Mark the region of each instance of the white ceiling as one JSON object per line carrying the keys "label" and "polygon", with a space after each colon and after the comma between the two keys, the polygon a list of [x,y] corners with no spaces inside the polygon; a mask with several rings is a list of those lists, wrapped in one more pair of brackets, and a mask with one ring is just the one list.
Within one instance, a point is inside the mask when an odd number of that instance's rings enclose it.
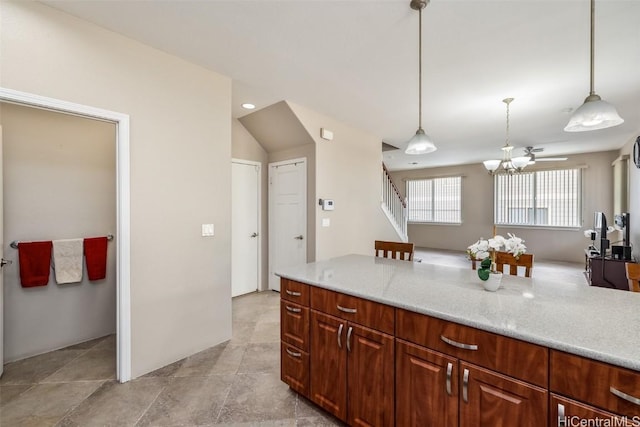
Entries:
{"label": "white ceiling", "polygon": [[[393,170],[479,162],[488,158],[499,158],[505,138],[505,106],[501,99],[512,96],[510,140],[517,156],[527,144],[546,149],[541,157],[616,149],[640,132],[640,0],[597,0],[596,5],[595,92],[616,106],[625,123],[615,128],[583,133],[563,132],[571,110],[578,107],[589,93],[589,0],[432,0],[423,13],[423,126],[439,148],[436,152],[421,156],[405,156],[400,150],[385,152],[385,163]],[[379,136],[382,141],[403,148],[418,125],[418,13],[409,8],[409,0],[356,0],[164,1],[46,0],[46,4],[233,78],[233,115],[237,118],[250,113],[239,105],[249,101],[263,108],[282,100],[292,101]]]}

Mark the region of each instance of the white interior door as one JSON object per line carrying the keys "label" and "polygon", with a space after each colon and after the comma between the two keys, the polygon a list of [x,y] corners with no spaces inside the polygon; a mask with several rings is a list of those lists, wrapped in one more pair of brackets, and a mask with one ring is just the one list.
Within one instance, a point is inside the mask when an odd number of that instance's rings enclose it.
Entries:
{"label": "white interior door", "polygon": [[2,151],[2,127],[0,123],[0,376],[2,376],[4,363],[3,358],[4,350],[3,345],[4,341],[3,330],[4,303],[3,299],[4,295],[3,282],[3,277],[2,268],[5,264],[3,251],[4,247],[3,226],[3,186],[2,177],[3,175],[2,170],[3,166]]}
{"label": "white interior door", "polygon": [[306,195],[307,178],[306,173],[306,159],[296,159],[290,161],[271,163],[269,169],[269,206],[270,210],[269,225],[269,265],[269,289],[280,291],[280,279],[275,274],[281,267],[306,263],[306,232],[307,228]]}
{"label": "white interior door", "polygon": [[238,161],[234,160],[232,164],[232,273],[232,297],[256,291],[259,287],[260,234],[259,226],[260,196],[259,192],[260,184],[260,163]]}

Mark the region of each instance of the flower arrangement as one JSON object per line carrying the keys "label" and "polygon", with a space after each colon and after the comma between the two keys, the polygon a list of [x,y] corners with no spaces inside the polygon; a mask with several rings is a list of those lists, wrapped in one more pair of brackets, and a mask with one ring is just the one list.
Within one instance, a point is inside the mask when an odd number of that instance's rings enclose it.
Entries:
{"label": "flower arrangement", "polygon": [[467,253],[471,259],[481,260],[480,268],[478,270],[478,276],[483,280],[488,280],[490,273],[496,273],[496,267],[495,263],[496,257],[496,252],[502,250],[512,254],[517,259],[526,252],[526,247],[524,244],[524,240],[508,232],[508,239],[500,235],[496,235],[492,238],[487,240],[482,238],[467,248]]}

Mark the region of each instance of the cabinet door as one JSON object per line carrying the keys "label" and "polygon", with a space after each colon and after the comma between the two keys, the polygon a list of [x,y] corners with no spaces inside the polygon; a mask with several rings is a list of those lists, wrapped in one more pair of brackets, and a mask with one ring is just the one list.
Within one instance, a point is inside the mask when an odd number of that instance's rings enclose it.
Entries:
{"label": "cabinet door", "polygon": [[546,390],[500,374],[460,361],[460,379],[461,387],[460,410],[460,427],[504,427],[508,426],[529,427],[542,427],[547,426],[548,418],[548,394]]}
{"label": "cabinet door", "polygon": [[[551,394],[551,401],[550,416],[549,427],[562,427],[595,425],[599,425],[603,426],[608,425],[612,426],[629,427],[634,426],[634,422],[632,418],[625,418],[603,411],[591,406],[559,396]],[[599,420],[599,424],[596,424],[597,420]],[[636,421],[635,426],[639,423]]]}
{"label": "cabinet door", "polygon": [[457,360],[437,352],[400,340],[396,340],[396,422],[397,426],[428,427],[458,427],[458,399]]}
{"label": "cabinet door", "polygon": [[349,425],[356,426],[394,426],[394,340],[392,336],[351,323],[347,327],[346,343],[348,356],[348,382],[348,415]]}
{"label": "cabinet door", "polygon": [[311,310],[311,317],[310,331],[311,339],[310,362],[310,380],[311,400],[341,420],[346,420],[347,414],[347,379],[346,328],[346,321]]}

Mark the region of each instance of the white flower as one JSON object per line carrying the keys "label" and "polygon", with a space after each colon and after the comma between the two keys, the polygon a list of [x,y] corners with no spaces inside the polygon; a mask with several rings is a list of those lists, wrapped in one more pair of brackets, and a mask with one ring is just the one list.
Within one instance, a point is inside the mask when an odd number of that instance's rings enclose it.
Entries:
{"label": "white flower", "polygon": [[509,232],[507,240],[502,235],[497,235],[492,238],[487,240],[482,238],[467,248],[467,253],[474,259],[480,260],[490,257],[493,252],[503,250],[514,255],[517,259],[521,255],[526,252],[526,247],[524,244],[524,240]]}

